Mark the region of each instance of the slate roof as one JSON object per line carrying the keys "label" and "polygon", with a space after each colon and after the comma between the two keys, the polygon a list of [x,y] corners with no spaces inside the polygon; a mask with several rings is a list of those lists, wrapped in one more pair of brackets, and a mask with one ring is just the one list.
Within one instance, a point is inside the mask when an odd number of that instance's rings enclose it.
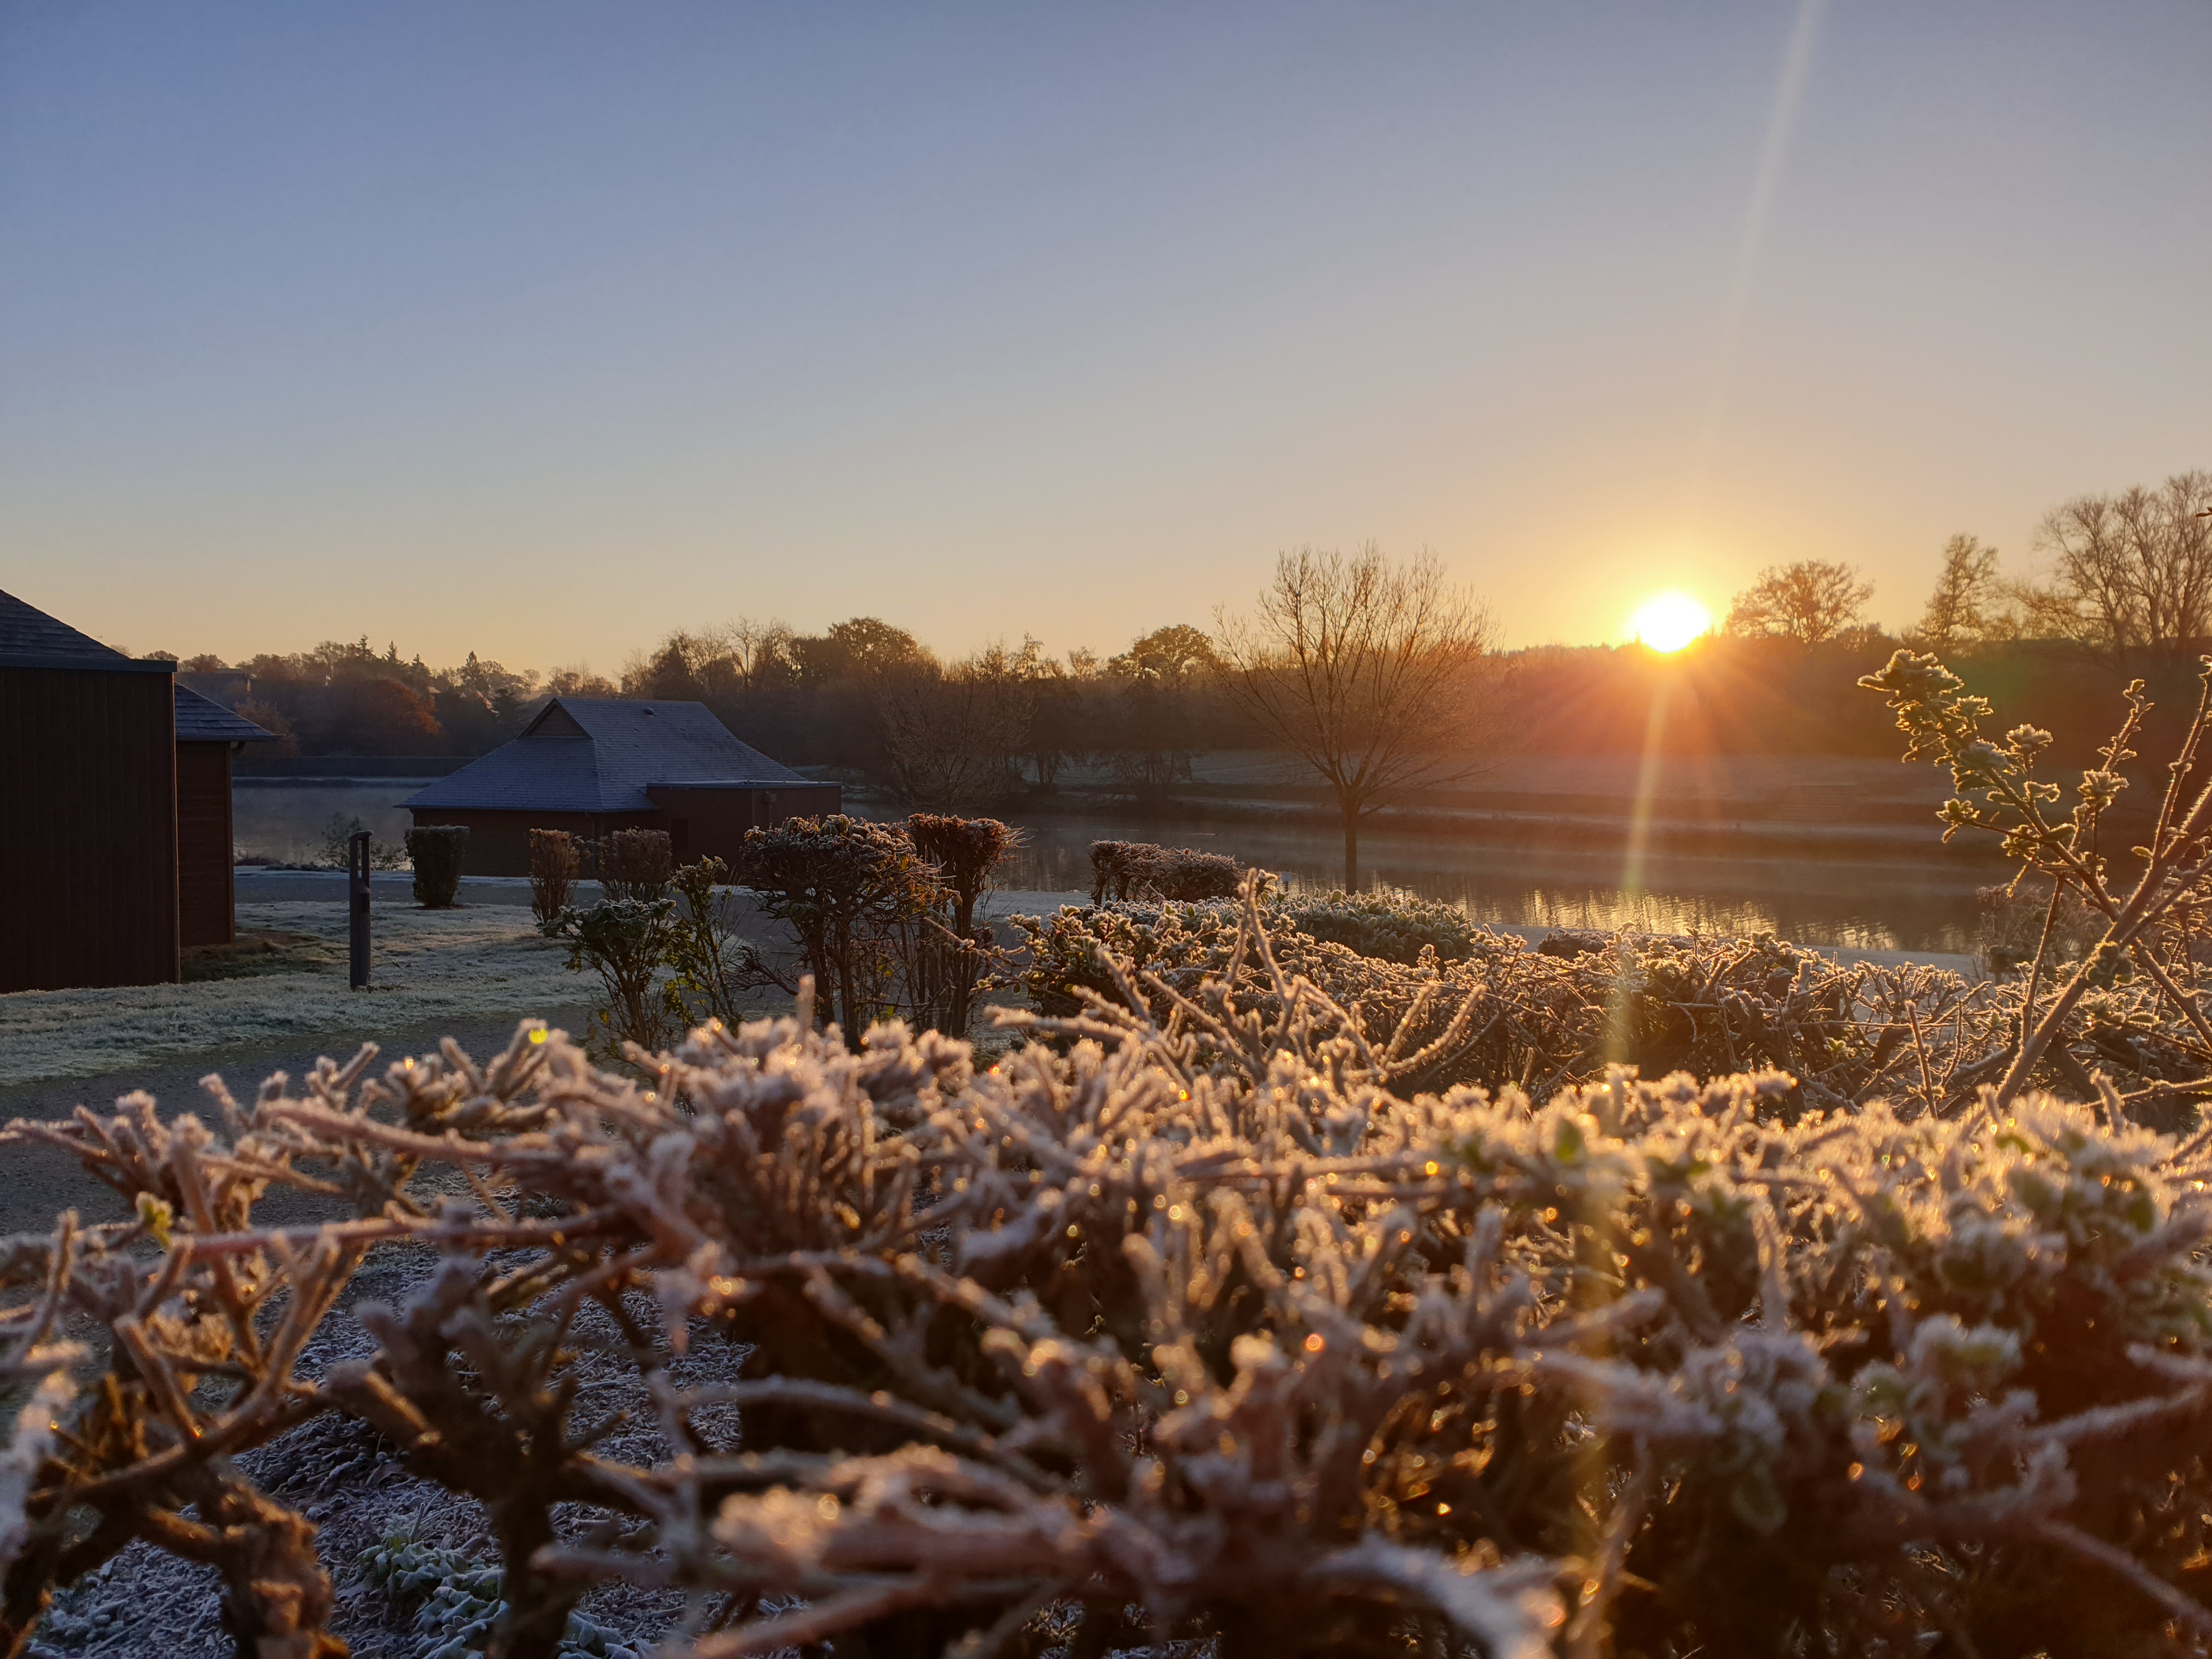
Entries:
{"label": "slate roof", "polygon": [[[131,659],[6,592],[0,591],[0,665],[58,666],[122,672],[169,672],[170,664]],[[178,741],[240,742],[274,740],[273,734],[190,689],[179,684],[175,689],[175,732]]]}
{"label": "slate roof", "polygon": [[647,788],[655,784],[714,784],[768,787],[805,783],[806,779],[738,741],[702,703],[561,697],[548,704],[521,736],[425,787],[402,804],[409,809],[528,811],[590,813],[635,813],[654,810]]}
{"label": "slate roof", "polygon": [[175,733],[179,742],[250,742],[275,740],[275,735],[181,684],[175,688]]}
{"label": "slate roof", "polygon": [[167,665],[155,665],[133,660],[8,593],[0,591],[0,662],[23,666],[54,666],[119,672],[166,672]]}

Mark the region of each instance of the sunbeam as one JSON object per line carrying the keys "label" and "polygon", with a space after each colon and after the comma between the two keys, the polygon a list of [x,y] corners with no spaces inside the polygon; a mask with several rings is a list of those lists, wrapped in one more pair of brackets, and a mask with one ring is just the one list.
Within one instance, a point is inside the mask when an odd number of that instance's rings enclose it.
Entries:
{"label": "sunbeam", "polygon": [[1780,182],[1827,0],[1801,0],[1778,79],[1775,95],[1730,270],[1689,480],[1686,504],[1689,517],[1694,518],[1702,507],[1720,425],[1739,356],[1743,323],[1770,214]]}

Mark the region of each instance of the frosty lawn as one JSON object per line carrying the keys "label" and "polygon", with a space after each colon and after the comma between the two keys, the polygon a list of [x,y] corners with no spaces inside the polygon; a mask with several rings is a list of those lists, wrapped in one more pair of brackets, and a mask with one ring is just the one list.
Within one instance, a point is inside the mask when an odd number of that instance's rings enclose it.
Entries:
{"label": "frosty lawn", "polygon": [[351,993],[343,970],[346,910],[343,903],[294,902],[238,905],[240,930],[287,930],[327,938],[338,945],[330,971],[277,973],[207,982],[0,995],[0,1085],[114,1073],[161,1059],[245,1048],[298,1035],[327,1031],[351,1042],[455,1016],[523,1015],[584,1000],[592,994],[584,977],[567,971],[563,948],[537,935],[527,910],[502,905],[432,911],[399,905],[380,908],[374,919],[374,989]]}

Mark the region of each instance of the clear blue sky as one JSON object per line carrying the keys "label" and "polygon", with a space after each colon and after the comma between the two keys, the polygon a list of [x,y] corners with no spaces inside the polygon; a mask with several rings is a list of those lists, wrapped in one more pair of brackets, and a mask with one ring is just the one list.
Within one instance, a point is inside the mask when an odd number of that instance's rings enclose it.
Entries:
{"label": "clear blue sky", "polygon": [[126,648],[243,653],[363,633],[442,662],[472,648],[519,665],[613,666],[672,626],[751,612],[809,627],[874,612],[956,653],[998,635],[1116,650],[1138,631],[1248,600],[1279,549],[1304,542],[1431,548],[1491,599],[1509,642],[1614,637],[1643,593],[1679,584],[1717,605],[1760,564],[1810,555],[1859,561],[1893,623],[1917,612],[1943,538],[1972,529],[2018,564],[2051,502],[2212,461],[2212,4],[2171,3],[1094,4],[76,3],[10,0],[0,6],[0,585]]}

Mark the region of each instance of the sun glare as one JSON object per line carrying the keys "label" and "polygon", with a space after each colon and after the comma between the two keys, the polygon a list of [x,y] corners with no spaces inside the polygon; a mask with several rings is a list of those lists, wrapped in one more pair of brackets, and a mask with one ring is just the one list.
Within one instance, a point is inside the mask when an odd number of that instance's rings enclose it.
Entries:
{"label": "sun glare", "polygon": [[1705,606],[1692,596],[1676,590],[1657,594],[1645,600],[1635,613],[1631,623],[1632,636],[1656,652],[1668,654],[1682,648],[1710,629],[1713,618]]}

